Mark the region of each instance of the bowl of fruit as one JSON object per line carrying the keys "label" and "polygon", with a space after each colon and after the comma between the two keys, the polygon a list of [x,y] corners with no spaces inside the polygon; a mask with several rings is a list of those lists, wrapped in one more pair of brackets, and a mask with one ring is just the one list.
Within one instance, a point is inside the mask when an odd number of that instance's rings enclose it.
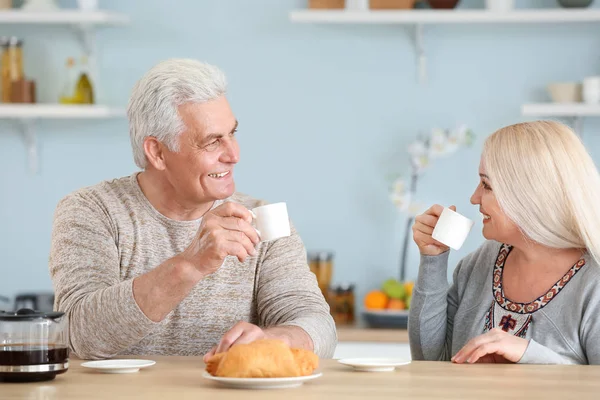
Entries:
{"label": "bowl of fruit", "polygon": [[382,285],[380,289],[372,290],[365,295],[364,300],[364,309],[362,313],[363,319],[370,327],[377,328],[407,328],[409,312],[414,282],[410,281],[404,282],[397,281],[396,279],[388,279]]}

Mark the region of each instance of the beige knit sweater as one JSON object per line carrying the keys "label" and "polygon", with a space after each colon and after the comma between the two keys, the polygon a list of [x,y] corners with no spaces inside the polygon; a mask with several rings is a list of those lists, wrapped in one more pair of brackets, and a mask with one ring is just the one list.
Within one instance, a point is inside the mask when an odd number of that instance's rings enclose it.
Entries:
{"label": "beige knit sweater", "polygon": [[[139,187],[136,174],[102,183],[73,192],[58,203],[54,219],[49,266],[56,296],[55,309],[66,312],[70,322],[70,347],[81,358],[107,358],[118,355],[202,355],[209,351],[237,321],[248,321],[262,327],[278,325],[291,325],[303,328],[313,340],[315,352],[321,357],[331,358],[337,342],[335,326],[327,305],[307,264],[304,245],[294,228],[290,237],[259,244],[256,255],[241,263],[234,257],[227,257],[219,270],[198,283],[189,294],[163,321],[156,323],[147,318],[134,300],[132,289],[133,279],[151,270],[188,247],[202,220],[178,221],[169,219],[153,208]],[[250,209],[262,203],[245,195],[237,193],[227,200],[239,203]]]}

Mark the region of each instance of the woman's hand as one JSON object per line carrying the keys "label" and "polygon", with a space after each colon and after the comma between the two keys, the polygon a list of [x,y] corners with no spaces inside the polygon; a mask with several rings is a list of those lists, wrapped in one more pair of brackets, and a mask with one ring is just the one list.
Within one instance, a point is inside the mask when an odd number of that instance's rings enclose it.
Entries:
{"label": "woman's hand", "polygon": [[457,363],[517,363],[523,356],[529,344],[528,340],[513,335],[506,332],[499,328],[494,328],[488,332],[472,339],[452,358],[452,362]]}
{"label": "woman's hand", "polygon": [[[413,232],[413,239],[419,249],[421,255],[435,256],[448,251],[449,247],[439,242],[432,238],[432,234],[435,226],[444,208],[442,205],[435,204],[422,214],[416,217],[412,228]],[[450,206],[449,208],[456,212],[456,206]]]}

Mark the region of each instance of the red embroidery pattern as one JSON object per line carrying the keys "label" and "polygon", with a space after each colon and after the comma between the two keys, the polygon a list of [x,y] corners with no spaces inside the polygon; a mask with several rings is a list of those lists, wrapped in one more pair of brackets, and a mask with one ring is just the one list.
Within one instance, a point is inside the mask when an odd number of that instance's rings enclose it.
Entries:
{"label": "red embroidery pattern", "polygon": [[502,275],[505,261],[513,246],[503,244],[500,250],[495,265],[493,273],[493,296],[497,303],[504,309],[513,313],[526,314],[532,313],[546,306],[566,285],[569,281],[585,264],[585,260],[581,259],[569,269],[569,271],[557,282],[553,286],[546,294],[541,296],[537,299],[529,303],[521,303],[513,302],[505,298],[502,286]]}
{"label": "red embroidery pattern", "polygon": [[508,332],[515,329],[517,321],[509,314],[510,315],[507,315],[503,316],[500,322],[500,327],[501,327],[503,331]]}
{"label": "red embroidery pattern", "polygon": [[483,333],[493,330],[494,326],[501,327],[506,331],[518,337],[526,338],[526,335],[532,320],[532,314],[515,314],[514,319],[512,314],[505,314],[506,310],[502,309],[496,301],[493,299],[489,310],[486,314]]}

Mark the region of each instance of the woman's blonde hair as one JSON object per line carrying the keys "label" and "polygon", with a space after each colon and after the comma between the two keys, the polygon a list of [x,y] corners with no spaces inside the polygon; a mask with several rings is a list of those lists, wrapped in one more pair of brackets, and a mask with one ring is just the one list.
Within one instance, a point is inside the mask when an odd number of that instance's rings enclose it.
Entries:
{"label": "woman's blonde hair", "polygon": [[569,127],[555,121],[536,121],[511,125],[497,131],[486,140],[483,151],[483,163],[498,203],[508,217],[516,223],[526,237],[545,246],[553,248],[574,248],[587,249],[596,262],[600,263],[600,175],[592,159],[580,139]]}

